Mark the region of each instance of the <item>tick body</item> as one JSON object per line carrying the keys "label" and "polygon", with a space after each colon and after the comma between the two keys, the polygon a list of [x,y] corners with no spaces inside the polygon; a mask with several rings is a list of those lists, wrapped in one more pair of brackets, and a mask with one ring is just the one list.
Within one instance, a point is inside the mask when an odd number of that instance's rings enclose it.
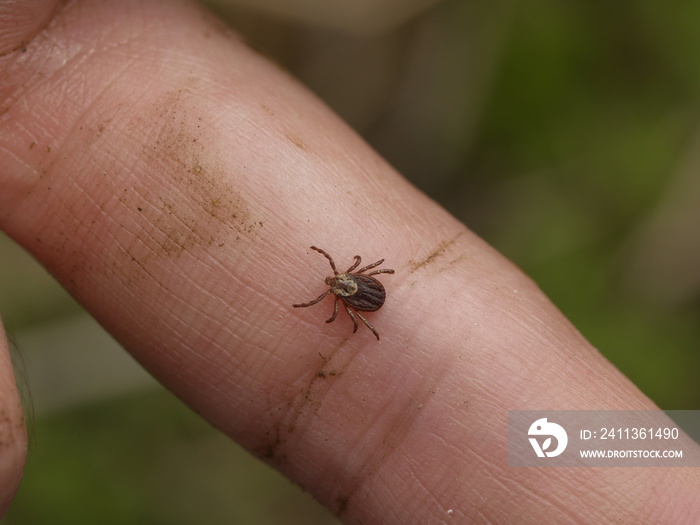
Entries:
{"label": "tick body", "polygon": [[361,256],[355,255],[355,263],[344,273],[339,273],[332,257],[322,249],[311,245],[311,249],[323,254],[328,260],[335,275],[326,278],[324,283],[331,287],[314,300],[307,303],[291,305],[295,308],[308,307],[319,302],[330,294],[334,294],[335,298],[333,315],[325,322],[330,323],[336,319],[339,309],[339,301],[341,302],[354,323],[353,334],[358,330],[357,316],[370,329],[379,341],[379,334],[375,329],[360,312],[371,312],[380,309],[384,303],[386,296],[384,287],[373,275],[385,273],[394,274],[394,269],[387,269],[375,270],[365,274],[364,272],[383,264],[383,259],[354,271],[361,264]]}

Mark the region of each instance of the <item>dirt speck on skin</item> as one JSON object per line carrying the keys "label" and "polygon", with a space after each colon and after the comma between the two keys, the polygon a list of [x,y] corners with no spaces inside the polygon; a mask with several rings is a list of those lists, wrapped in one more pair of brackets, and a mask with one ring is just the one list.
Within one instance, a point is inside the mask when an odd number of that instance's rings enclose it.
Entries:
{"label": "dirt speck on skin", "polygon": [[307,151],[310,149],[309,148],[305,142],[301,139],[300,138],[290,134],[285,134],[286,138],[295,146],[299,149],[303,151]]}
{"label": "dirt speck on skin", "polygon": [[445,253],[456,241],[462,234],[459,233],[450,239],[441,242],[436,249],[432,251],[429,255],[418,261],[413,260],[409,261],[410,268],[412,273],[418,270],[426,267],[438,261]]}
{"label": "dirt speck on skin", "polygon": [[[286,449],[288,443],[292,440],[292,436],[298,428],[307,428],[311,421],[317,417],[328,392],[343,375],[343,370],[354,357],[335,352],[336,359],[318,354],[322,362],[304,382],[295,385],[285,396],[286,402],[282,403],[276,403],[270,423],[270,429],[255,452],[264,459],[276,465],[283,463],[287,460]],[[333,366],[329,365],[333,360]]]}
{"label": "dirt speck on skin", "polygon": [[284,442],[281,436],[281,430],[279,424],[276,424],[268,433],[269,440],[265,443],[256,451],[261,458],[271,462],[273,461],[277,465],[283,464],[287,462],[287,456],[279,453],[279,448]]}
{"label": "dirt speck on skin", "polygon": [[16,442],[19,436],[25,433],[26,425],[24,414],[21,411],[19,417],[15,418],[13,417],[4,410],[0,411],[0,448],[13,448],[16,446]]}
{"label": "dirt speck on skin", "polygon": [[[156,231],[144,233],[143,245],[148,246],[152,255],[161,252],[171,256],[198,246],[221,246],[228,242],[254,237],[256,229],[262,226],[262,220],[251,213],[251,208],[241,194],[229,183],[230,175],[223,164],[209,151],[208,136],[200,120],[192,115],[193,109],[188,99],[196,94],[198,79],[186,79],[181,87],[165,93],[151,105],[149,109],[134,119],[127,130],[142,142],[142,154],[149,169],[159,170],[163,175],[163,184],[141,188],[130,188],[120,200],[132,208],[138,207],[143,220],[151,222]],[[160,122],[160,128],[153,130],[153,122]]]}
{"label": "dirt speck on skin", "polygon": [[337,508],[337,515],[339,516],[343,514],[347,509],[349,502],[349,498],[340,496],[336,498]]}

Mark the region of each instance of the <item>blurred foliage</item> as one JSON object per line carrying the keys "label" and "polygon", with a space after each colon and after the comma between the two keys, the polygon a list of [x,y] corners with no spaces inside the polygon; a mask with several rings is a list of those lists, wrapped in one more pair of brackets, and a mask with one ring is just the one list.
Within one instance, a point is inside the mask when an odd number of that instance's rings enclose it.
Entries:
{"label": "blurred foliage", "polygon": [[[395,28],[361,37],[216,2],[216,9],[256,47],[292,71],[356,129],[401,172],[527,272],[586,336],[663,409],[699,409],[700,389],[696,378],[700,365],[700,183],[700,136],[697,123],[700,112],[700,4],[691,2],[499,1],[484,3],[449,0]],[[37,414],[28,468],[20,493],[4,523],[295,523],[324,523],[332,519],[276,473],[240,451],[168,395],[151,391],[58,412]],[[0,309],[10,327],[25,330],[78,309],[45,275],[3,244],[3,264],[10,278],[0,282]]]}
{"label": "blurred foliage", "polygon": [[651,222],[673,222],[664,216],[684,205],[698,208],[699,193],[684,203],[672,201],[678,192],[698,190],[697,131],[700,85],[700,71],[693,55],[700,47],[700,5],[674,2],[672,7],[651,9],[649,3],[555,2],[518,3],[498,74],[492,86],[475,143],[464,163],[464,189],[476,185],[478,203],[469,198],[464,207],[474,205],[478,215],[460,214],[492,244],[523,267],[582,332],[591,341],[662,408],[698,409],[700,397],[696,376],[700,366],[700,333],[698,291],[700,256],[700,213],[688,210],[695,218],[690,231],[667,230],[672,242],[664,243],[666,263],[659,268],[667,271],[675,267],[674,259],[696,257],[681,264],[690,271],[673,277],[681,292],[671,297],[663,287],[669,276],[655,274],[641,258],[655,249],[653,236],[648,233]]}
{"label": "blurred foliage", "polygon": [[275,523],[295,525],[337,523],[328,512],[273,469],[262,464],[190,411],[164,389],[133,395],[48,416],[37,418],[23,485],[3,522],[7,524],[81,523],[171,525],[200,523],[211,524],[248,524]]}

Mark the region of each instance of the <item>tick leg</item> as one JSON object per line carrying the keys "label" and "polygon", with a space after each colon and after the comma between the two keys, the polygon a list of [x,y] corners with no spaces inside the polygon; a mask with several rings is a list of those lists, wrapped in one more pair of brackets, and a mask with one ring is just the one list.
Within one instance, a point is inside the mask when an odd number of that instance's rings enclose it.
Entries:
{"label": "tick leg", "polygon": [[332,317],[326,321],[326,323],[330,323],[334,321],[336,319],[338,312],[338,299],[336,296],[334,304],[334,311]]}
{"label": "tick leg", "polygon": [[[378,340],[380,339],[378,333],[370,323],[358,312],[356,312],[359,317],[369,329],[373,332],[377,339]],[[356,324],[356,329],[357,327],[357,322]]]}
{"label": "tick leg", "polygon": [[[353,321],[354,325],[353,333],[354,333],[358,330],[358,325],[357,320],[354,314],[347,305],[347,304],[344,303],[345,308],[347,312]],[[358,315],[360,315],[359,312]]]}
{"label": "tick leg", "polygon": [[349,273],[353,271],[361,262],[361,258],[359,255],[355,255],[357,256],[354,256],[355,260],[355,263],[344,273]]}
{"label": "tick leg", "polygon": [[328,253],[321,249],[314,246],[311,246],[310,248],[324,255],[328,260],[332,269],[333,270],[335,275],[339,275],[337,270],[333,259]]}
{"label": "tick leg", "polygon": [[361,273],[367,270],[375,267],[378,266],[384,262],[384,259],[381,259],[381,260],[366,266],[357,271],[356,273]]}
{"label": "tick leg", "polygon": [[311,306],[317,303],[327,296],[327,295],[331,293],[331,290],[328,290],[321,295],[316,299],[307,303],[299,304],[294,304],[292,305],[294,308],[307,307]]}

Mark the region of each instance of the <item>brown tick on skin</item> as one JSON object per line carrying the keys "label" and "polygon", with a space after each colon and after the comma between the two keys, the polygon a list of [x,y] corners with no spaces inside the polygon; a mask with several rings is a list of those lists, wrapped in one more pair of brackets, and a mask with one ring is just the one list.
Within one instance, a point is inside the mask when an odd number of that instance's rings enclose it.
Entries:
{"label": "brown tick on skin", "polygon": [[361,264],[361,256],[355,255],[355,262],[347,271],[342,274],[338,272],[333,258],[326,251],[311,245],[311,249],[323,254],[328,260],[335,276],[326,277],[325,282],[331,288],[314,300],[307,303],[291,305],[295,308],[308,307],[319,302],[332,292],[335,296],[333,316],[325,322],[330,323],[336,319],[339,308],[338,304],[340,300],[354,323],[353,333],[357,332],[358,326],[356,315],[370,329],[379,341],[379,334],[375,329],[359,311],[372,312],[381,308],[386,298],[386,293],[382,284],[372,276],[383,273],[394,274],[394,269],[387,269],[375,270],[366,274],[362,273],[383,264],[383,259],[352,272]]}

